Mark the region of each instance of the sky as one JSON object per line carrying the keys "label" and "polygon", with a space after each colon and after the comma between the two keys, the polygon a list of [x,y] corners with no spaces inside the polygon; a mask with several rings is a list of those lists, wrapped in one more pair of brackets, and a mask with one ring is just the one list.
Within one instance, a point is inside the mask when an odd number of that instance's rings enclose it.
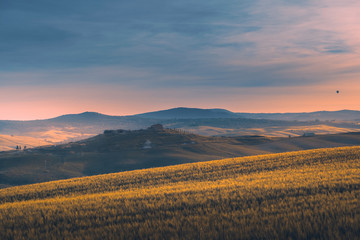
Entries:
{"label": "sky", "polygon": [[48,118],[70,113],[93,111],[113,115],[127,115],[176,107],[223,108],[236,112],[306,112],[323,110],[360,109],[360,1],[356,0],[241,0],[200,0],[196,1],[152,0],[101,0],[56,1],[52,0],[1,0],[0,5],[0,119],[14,119],[23,120]]}

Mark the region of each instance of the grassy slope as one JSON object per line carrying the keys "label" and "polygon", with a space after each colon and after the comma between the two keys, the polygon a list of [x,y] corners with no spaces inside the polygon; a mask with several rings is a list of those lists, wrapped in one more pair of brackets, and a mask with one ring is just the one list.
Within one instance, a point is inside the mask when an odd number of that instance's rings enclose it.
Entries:
{"label": "grassy slope", "polygon": [[58,238],[81,239],[157,238],[217,239],[282,238],[304,239],[309,238],[342,239],[360,239],[360,147],[344,147],[340,148],[315,150],[229,159],[141,170],[73,179],[9,188],[0,190],[0,239],[54,239]]}
{"label": "grassy slope", "polygon": [[[226,158],[236,155],[239,156],[261,154],[268,153],[263,151],[240,145],[238,141],[231,139],[215,138],[199,136],[191,134],[181,134],[176,131],[169,130],[163,131],[144,131],[135,131],[125,134],[106,135],[104,134],[80,142],[39,149],[31,149],[27,151],[11,152],[5,152],[0,154],[0,184],[7,184],[4,186],[19,185],[63,179],[75,177],[85,176],[153,167],[157,167],[177,164]],[[150,149],[142,149],[146,140],[151,140],[153,147]]]}
{"label": "grassy slope", "polygon": [[[330,135],[322,135],[311,137],[281,138],[247,137],[222,138],[216,137],[208,137],[191,134],[184,134],[168,129],[164,131],[150,131],[146,130],[134,131],[124,134],[104,134],[79,142],[68,144],[17,152],[13,151],[0,153],[0,188],[5,187],[35,183],[86,176],[156,167],[226,158],[273,153],[312,149],[360,145],[360,133],[353,133]],[[143,149],[145,140],[150,140],[153,144],[153,149]]]}

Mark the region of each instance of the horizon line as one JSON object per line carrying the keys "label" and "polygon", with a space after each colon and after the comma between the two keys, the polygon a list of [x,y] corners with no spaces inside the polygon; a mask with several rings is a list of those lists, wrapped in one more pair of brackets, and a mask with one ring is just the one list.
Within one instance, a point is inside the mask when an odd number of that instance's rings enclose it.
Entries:
{"label": "horizon line", "polygon": [[247,112],[236,112],[229,110],[225,108],[207,108],[185,107],[175,107],[173,108],[163,109],[151,111],[132,114],[122,115],[116,115],[103,113],[95,111],[86,111],[75,113],[67,113],[48,118],[30,119],[0,119],[0,121],[37,121],[53,119],[64,116],[73,115],[80,115],[86,113],[94,113],[106,116],[117,117],[129,117],[144,114],[157,112],[170,110],[182,108],[187,109],[209,110],[225,110],[235,114],[307,114],[321,112],[334,112],[349,111],[360,112],[360,110],[349,109],[329,110],[306,111],[300,112]]}

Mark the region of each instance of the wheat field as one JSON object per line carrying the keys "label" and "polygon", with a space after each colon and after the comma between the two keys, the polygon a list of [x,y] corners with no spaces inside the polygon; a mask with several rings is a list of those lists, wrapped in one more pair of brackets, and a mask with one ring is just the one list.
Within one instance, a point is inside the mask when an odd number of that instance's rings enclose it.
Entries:
{"label": "wheat field", "polygon": [[0,189],[0,239],[360,239],[360,147],[333,148],[236,158],[140,170],[87,177]]}

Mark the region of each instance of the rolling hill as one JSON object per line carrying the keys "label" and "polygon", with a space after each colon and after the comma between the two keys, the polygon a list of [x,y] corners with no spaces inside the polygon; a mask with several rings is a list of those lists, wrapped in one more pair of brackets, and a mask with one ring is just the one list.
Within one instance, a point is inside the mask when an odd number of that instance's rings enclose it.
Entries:
{"label": "rolling hill", "polygon": [[353,133],[304,137],[283,138],[255,136],[219,137],[209,137],[192,134],[183,130],[165,129],[155,126],[141,130],[108,130],[101,134],[81,141],[58,145],[28,149],[24,151],[9,151],[0,153],[0,187],[5,187],[63,179],[139,169],[219,159],[225,158],[284,152],[320,148],[360,145],[360,133]]}
{"label": "rolling hill", "polygon": [[[0,142],[0,151],[12,149],[15,149],[16,145],[32,145],[33,141],[28,141],[29,137],[37,139],[48,144],[56,144],[85,139],[103,132],[105,129],[141,129],[156,123],[156,121],[151,119],[144,119],[136,117],[130,117],[110,116],[92,112],[85,112],[80,114],[69,114],[50,119],[27,121],[15,121],[7,120],[0,121],[0,134],[7,138],[11,136],[16,136],[19,141],[15,142]],[[36,146],[44,145],[42,143]]]}
{"label": "rolling hill", "polygon": [[[313,132],[317,134],[329,134],[360,131],[360,124],[356,121],[341,121],[341,119],[355,119],[358,113],[355,111],[348,111],[294,114],[240,114],[221,109],[176,108],[160,111],[147,113],[131,116],[110,116],[93,112],[86,112],[79,114],[69,114],[50,119],[27,121],[16,121],[4,120],[0,121],[0,133],[3,137],[9,139],[12,135],[19,141],[0,141],[0,151],[4,150],[15,149],[17,145],[29,145],[33,146],[35,142],[39,142],[39,145],[48,144],[57,144],[84,139],[101,133],[107,129],[115,129],[136,130],[144,128],[153,124],[160,123],[169,128],[182,128],[197,134],[209,136],[224,136],[255,135],[270,136],[274,137],[301,136],[305,132]],[[337,121],[322,121],[314,119],[322,119],[317,115],[331,114],[331,119],[340,119]],[[288,118],[282,116],[293,116]],[[310,116],[309,118],[301,116]],[[301,119],[305,121],[297,121]]]}
{"label": "rolling hill", "polygon": [[0,153],[0,182],[1,186],[17,185],[90,175],[169,165],[229,157],[236,155],[251,155],[265,153],[254,149],[248,149],[244,146],[239,145],[240,141],[229,138],[206,137],[184,132],[180,130],[148,128],[144,130],[109,130],[104,133],[91,138],[76,142],[53,146],[43,147],[21,151],[10,151]]}
{"label": "rolling hill", "polygon": [[0,239],[196,239],[360,239],[360,147],[342,147],[344,148],[323,149],[218,160],[103,175],[8,188],[0,190]]}

